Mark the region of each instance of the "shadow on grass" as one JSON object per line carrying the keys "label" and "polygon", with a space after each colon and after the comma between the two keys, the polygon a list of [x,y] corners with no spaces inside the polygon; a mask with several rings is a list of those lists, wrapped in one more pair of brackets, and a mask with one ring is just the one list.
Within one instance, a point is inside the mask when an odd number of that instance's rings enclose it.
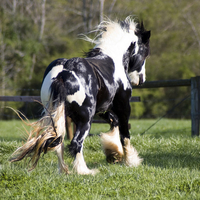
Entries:
{"label": "shadow on grass", "polygon": [[[140,156],[144,159],[143,164],[150,166],[152,166],[164,168],[184,168],[195,169],[200,170],[200,166],[199,164],[200,160],[200,156],[195,156],[185,153],[180,153],[176,152],[172,153],[173,152],[166,153],[162,152],[160,153],[151,153],[142,155]],[[197,151],[199,152],[198,149]]]}
{"label": "shadow on grass", "polygon": [[142,135],[150,135],[155,138],[157,139],[160,138],[169,138],[173,136],[171,135],[175,136],[178,136],[183,135],[184,137],[187,136],[191,137],[191,128],[175,129],[173,128],[169,129],[169,128],[166,130],[161,130],[153,132],[152,131],[142,132]]}

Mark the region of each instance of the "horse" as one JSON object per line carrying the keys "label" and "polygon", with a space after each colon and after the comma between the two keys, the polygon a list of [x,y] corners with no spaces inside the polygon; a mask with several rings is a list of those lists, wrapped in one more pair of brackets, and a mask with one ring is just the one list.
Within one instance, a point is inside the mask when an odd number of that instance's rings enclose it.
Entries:
{"label": "horse", "polygon": [[84,39],[95,44],[94,48],[88,51],[84,58],[78,57],[69,59],[63,58],[57,59],[50,63],[45,72],[41,88],[41,99],[44,106],[44,116],[32,125],[33,129],[26,143],[15,151],[11,161],[17,161],[21,160],[25,157],[30,157],[30,162],[32,165],[32,169],[36,166],[42,152],[45,153],[51,150],[55,150],[57,154],[59,172],[69,174],[68,167],[64,162],[63,158],[64,146],[64,138],[66,130],[66,116],[70,117],[77,127],[73,138],[68,146],[69,153],[74,157],[73,170],[78,174],[95,174],[98,170],[88,168],[84,159],[83,152],[83,144],[85,139],[89,133],[93,117],[97,114],[111,125],[109,133],[101,133],[101,142],[107,161],[111,163],[119,162],[123,162],[130,167],[136,167],[140,165],[142,161],[135,148],[131,145],[128,124],[131,109],[129,101],[131,97],[133,85],[139,85],[144,83],[146,79],[145,68],[146,59],[149,54],[150,31],[145,30],[143,23],[135,20],[129,16],[123,20],[116,21],[108,20],[102,22],[98,25],[96,30],[97,34],[95,38],[90,40],[86,35]]}

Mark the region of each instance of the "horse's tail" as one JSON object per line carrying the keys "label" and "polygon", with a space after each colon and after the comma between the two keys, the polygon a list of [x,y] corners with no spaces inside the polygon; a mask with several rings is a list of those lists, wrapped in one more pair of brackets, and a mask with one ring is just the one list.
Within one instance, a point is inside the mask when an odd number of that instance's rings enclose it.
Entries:
{"label": "horse's tail", "polygon": [[50,90],[50,100],[46,108],[46,112],[42,118],[36,122],[29,124],[32,129],[29,134],[27,141],[23,146],[18,148],[13,154],[10,160],[12,162],[19,161],[26,157],[30,157],[29,163],[31,166],[30,170],[34,169],[37,164],[42,152],[45,154],[46,153],[51,150],[55,150],[61,146],[64,139],[65,134],[66,130],[65,121],[65,101],[66,95],[65,97],[66,91],[62,78],[55,78],[51,85]]}

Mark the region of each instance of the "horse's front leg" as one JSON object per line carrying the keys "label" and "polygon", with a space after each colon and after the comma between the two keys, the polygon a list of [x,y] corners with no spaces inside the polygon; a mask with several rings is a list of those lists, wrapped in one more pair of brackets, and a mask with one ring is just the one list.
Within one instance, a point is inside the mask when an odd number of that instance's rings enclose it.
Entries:
{"label": "horse's front leg", "polygon": [[70,145],[69,146],[69,150],[72,156],[76,157],[75,158],[73,166],[73,170],[78,174],[90,174],[94,175],[97,171],[97,170],[88,168],[84,159],[83,152],[83,146],[84,140],[87,136],[89,134],[90,126],[90,122],[85,123],[79,122],[80,123],[76,123],[76,131],[73,139],[72,140]]}
{"label": "horse's front leg", "polygon": [[103,118],[106,122],[110,124],[110,131],[107,133],[101,133],[101,141],[104,152],[105,153],[107,162],[112,163],[114,163],[121,162],[123,157],[123,148],[120,140],[119,129],[118,117],[117,116],[114,112],[110,111],[107,111],[107,112],[99,114],[100,117]]}
{"label": "horse's front leg", "polygon": [[135,167],[141,164],[142,160],[138,155],[138,153],[135,148],[131,145],[130,140],[130,136],[128,123],[130,114],[130,108],[129,99],[127,96],[123,96],[127,98],[124,98],[123,101],[123,106],[119,106],[121,105],[122,96],[120,96],[118,100],[116,96],[116,98],[114,102],[114,106],[113,109],[115,113],[118,117],[119,125],[119,129],[121,138],[121,142],[123,147],[124,153],[124,161],[126,165],[132,167],[132,166]]}
{"label": "horse's front leg", "polygon": [[108,112],[106,113],[101,115],[101,117],[105,119],[111,125],[111,129],[110,132],[106,133],[102,133],[101,136],[102,145],[106,156],[106,160],[111,163],[115,163],[124,160],[125,164],[129,166],[138,166],[142,161],[134,147],[130,145],[130,138],[128,122],[129,121],[130,111],[129,98],[130,94],[126,93],[115,96],[117,97],[114,99],[112,112]]}

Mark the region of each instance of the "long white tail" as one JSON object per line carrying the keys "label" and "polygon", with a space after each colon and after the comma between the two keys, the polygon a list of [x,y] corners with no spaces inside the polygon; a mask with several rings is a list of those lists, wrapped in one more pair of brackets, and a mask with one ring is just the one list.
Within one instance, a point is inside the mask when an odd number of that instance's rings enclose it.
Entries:
{"label": "long white tail", "polygon": [[30,157],[29,163],[31,166],[30,170],[35,168],[42,153],[46,153],[51,150],[55,150],[59,148],[62,144],[66,132],[65,119],[65,100],[64,98],[65,94],[64,89],[63,82],[58,80],[54,80],[51,86],[51,95],[50,100],[46,109],[45,115],[39,120],[33,123],[29,124],[32,130],[30,131],[29,136],[26,142],[23,146],[18,148],[13,154],[10,160],[12,162],[19,161],[26,157]]}
{"label": "long white tail", "polygon": [[12,162],[19,161],[26,157],[30,157],[30,159],[29,163],[32,165],[30,170],[34,169],[36,166],[42,152],[46,153],[51,150],[55,150],[61,146],[64,139],[65,133],[66,132],[65,125],[65,106],[64,102],[58,105],[58,106],[53,113],[50,114],[46,113],[41,119],[36,122],[30,124],[30,125],[32,129],[30,132],[29,136],[26,143],[21,147],[18,148],[13,154],[11,159],[9,160]]}

